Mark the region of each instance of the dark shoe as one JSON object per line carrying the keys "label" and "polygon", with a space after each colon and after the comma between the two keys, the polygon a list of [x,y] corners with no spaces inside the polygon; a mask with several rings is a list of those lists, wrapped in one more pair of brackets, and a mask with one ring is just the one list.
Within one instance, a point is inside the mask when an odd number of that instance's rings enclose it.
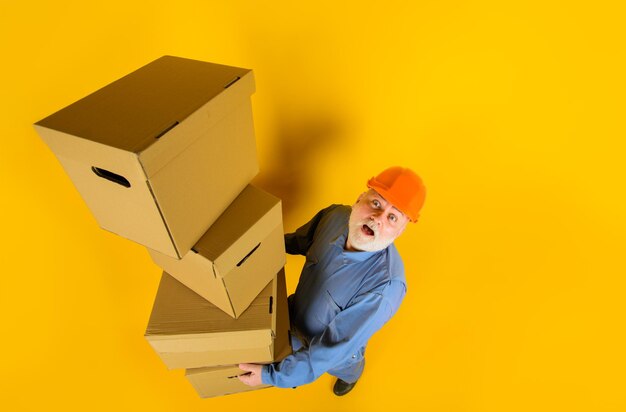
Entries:
{"label": "dark shoe", "polygon": [[340,396],[346,395],[348,393],[353,389],[357,382],[352,383],[348,383],[338,378],[333,388],[333,391],[335,395]]}

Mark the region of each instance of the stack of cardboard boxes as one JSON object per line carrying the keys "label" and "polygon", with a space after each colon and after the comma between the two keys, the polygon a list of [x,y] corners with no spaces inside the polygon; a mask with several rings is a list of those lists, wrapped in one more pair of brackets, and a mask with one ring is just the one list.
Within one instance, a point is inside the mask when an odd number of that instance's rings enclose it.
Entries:
{"label": "stack of cardboard boxes", "polygon": [[290,354],[288,331],[289,325],[284,267],[285,254],[280,200],[249,183],[258,171],[250,96],[254,91],[254,78],[251,70],[168,56],[164,56],[36,123],[35,128],[57,157],[102,228],[144,245],[154,261],[163,271],[145,337],[168,368],[185,368],[187,377],[202,398],[253,389],[242,384],[235,376],[244,373],[235,366],[239,363],[270,363]]}

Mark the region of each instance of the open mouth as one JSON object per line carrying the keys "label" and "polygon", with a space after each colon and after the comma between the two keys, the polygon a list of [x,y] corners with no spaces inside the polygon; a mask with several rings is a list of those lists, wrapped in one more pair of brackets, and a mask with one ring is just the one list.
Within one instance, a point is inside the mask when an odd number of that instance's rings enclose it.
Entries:
{"label": "open mouth", "polygon": [[370,236],[374,236],[374,232],[368,225],[364,224],[362,227],[362,231],[365,235]]}

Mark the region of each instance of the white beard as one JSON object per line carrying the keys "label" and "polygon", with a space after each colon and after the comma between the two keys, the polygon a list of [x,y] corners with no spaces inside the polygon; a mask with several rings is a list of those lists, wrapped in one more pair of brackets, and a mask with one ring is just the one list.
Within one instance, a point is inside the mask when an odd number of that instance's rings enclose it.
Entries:
{"label": "white beard", "polygon": [[[371,221],[367,221],[353,222],[352,219],[349,223],[349,229],[348,238],[351,246],[358,250],[371,252],[383,250],[393,242],[393,239],[389,240],[383,240],[379,239],[379,228]],[[366,225],[374,232],[374,236],[367,236],[362,233],[362,225]]]}

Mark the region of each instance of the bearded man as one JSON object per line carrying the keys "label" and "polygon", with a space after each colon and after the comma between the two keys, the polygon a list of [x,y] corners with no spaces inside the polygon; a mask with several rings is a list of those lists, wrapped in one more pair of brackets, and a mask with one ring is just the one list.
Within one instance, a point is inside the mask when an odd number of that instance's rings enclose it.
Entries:
{"label": "bearded man", "polygon": [[293,233],[285,235],[286,253],[306,255],[306,260],[295,293],[289,297],[289,304],[293,353],[278,363],[266,365],[241,363],[239,367],[247,373],[238,377],[242,382],[252,386],[268,384],[280,387],[296,387],[313,381],[326,372],[338,378],[332,391],[339,397],[350,392],[363,372],[365,363],[364,354],[368,339],[396,313],[406,293],[406,282],[402,260],[393,242],[406,229],[408,222],[417,222],[425,197],[425,188],[420,177],[408,168],[392,167],[367,181],[369,190],[361,194],[353,206],[333,205],[320,211],[306,224]]}

